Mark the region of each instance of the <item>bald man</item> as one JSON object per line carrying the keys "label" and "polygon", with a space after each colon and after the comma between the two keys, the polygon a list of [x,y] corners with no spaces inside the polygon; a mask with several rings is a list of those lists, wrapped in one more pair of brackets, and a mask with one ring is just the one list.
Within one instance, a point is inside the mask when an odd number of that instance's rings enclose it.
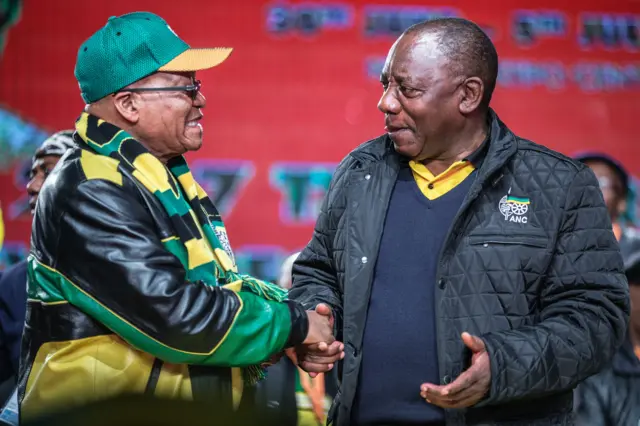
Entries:
{"label": "bald man", "polygon": [[620,253],[596,178],[587,166],[515,135],[489,107],[498,72],[498,57],[493,43],[477,25],[465,19],[449,18],[425,22],[409,28],[391,48],[380,77],[382,94],[378,107],[384,115],[387,133],[356,148],[340,163],[326,196],[311,240],[294,265],[292,297],[308,308],[333,318],[336,343],[298,350],[299,364],[309,372],[326,371],[344,343],[341,389],[328,418],[335,425],[571,425],[572,388],[607,363],[624,339],[629,313],[629,296]]}

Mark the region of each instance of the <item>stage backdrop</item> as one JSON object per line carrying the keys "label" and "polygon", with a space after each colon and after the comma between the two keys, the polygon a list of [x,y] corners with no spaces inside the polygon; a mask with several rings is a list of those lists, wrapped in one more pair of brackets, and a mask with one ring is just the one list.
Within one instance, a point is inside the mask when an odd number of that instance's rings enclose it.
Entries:
{"label": "stage backdrop", "polygon": [[640,103],[640,2],[632,0],[514,0],[510,2],[463,0],[449,2],[415,1],[320,1],[290,2],[195,0],[176,2],[149,0],[112,0],[108,2],[28,0],[23,3],[21,18],[5,33],[7,44],[0,62],[0,195],[6,227],[3,263],[13,262],[27,253],[30,222],[25,194],[25,166],[33,150],[48,133],[71,127],[83,106],[73,74],[77,46],[111,16],[137,10],[146,10],[161,14],[178,34],[195,47],[228,46],[236,48],[229,60],[220,67],[199,74],[208,102],[204,117],[205,142],[201,151],[188,156],[196,177],[213,197],[223,213],[242,268],[266,278],[274,278],[283,256],[304,246],[310,239],[316,214],[337,162],[358,144],[383,133],[383,115],[375,108],[382,90],[377,78],[387,51],[400,32],[412,23],[438,16],[461,16],[478,22],[494,40],[500,56],[500,79],[492,107],[516,133],[570,155],[579,150],[603,150],[619,158],[634,173],[640,172],[638,143]]}

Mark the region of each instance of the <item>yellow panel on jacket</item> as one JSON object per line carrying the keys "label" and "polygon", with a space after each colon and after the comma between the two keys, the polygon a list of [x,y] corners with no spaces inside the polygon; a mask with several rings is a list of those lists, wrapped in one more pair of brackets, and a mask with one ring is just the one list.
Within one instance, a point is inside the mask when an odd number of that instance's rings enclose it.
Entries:
{"label": "yellow panel on jacket", "polygon": [[177,398],[189,400],[192,400],[192,391],[188,368],[188,365],[184,364],[174,364],[164,363],[158,381],[154,395],[161,398]]}
{"label": "yellow panel on jacket", "polygon": [[[104,335],[69,341],[44,343],[39,349],[32,366],[21,408],[22,420],[28,419],[63,406],[78,405],[109,398],[124,393],[143,393],[149,379],[153,363],[155,359],[152,355],[136,350],[116,335]],[[166,364],[163,368],[159,377],[155,394],[159,396],[170,398],[192,399],[191,386],[187,365]]]}

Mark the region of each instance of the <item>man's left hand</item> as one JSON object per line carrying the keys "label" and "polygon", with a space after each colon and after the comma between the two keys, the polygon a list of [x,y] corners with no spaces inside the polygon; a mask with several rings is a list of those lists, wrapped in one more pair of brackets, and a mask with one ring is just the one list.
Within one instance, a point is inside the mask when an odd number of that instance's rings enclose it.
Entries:
{"label": "man's left hand", "polygon": [[489,357],[484,342],[479,338],[466,332],[462,334],[462,339],[464,343],[472,352],[471,366],[454,381],[447,385],[441,386],[429,383],[421,384],[421,395],[427,402],[443,408],[464,408],[472,406],[479,402],[489,392],[491,380],[491,370]]}

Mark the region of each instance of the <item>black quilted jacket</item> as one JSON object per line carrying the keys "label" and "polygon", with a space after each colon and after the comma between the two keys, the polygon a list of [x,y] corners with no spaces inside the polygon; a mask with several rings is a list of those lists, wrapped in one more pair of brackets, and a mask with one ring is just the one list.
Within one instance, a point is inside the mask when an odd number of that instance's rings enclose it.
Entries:
{"label": "black quilted jacket", "polygon": [[[595,176],[588,168],[542,146],[516,137],[491,111],[491,139],[486,158],[449,231],[441,252],[435,289],[440,381],[448,384],[470,365],[470,354],[459,337],[464,330],[483,338],[491,359],[492,386],[485,400],[469,410],[446,410],[447,425],[572,425],[572,390],[581,380],[601,370],[624,340],[629,312],[628,290],[619,251]],[[338,426],[349,425],[362,357],[362,340],[372,280],[386,211],[401,160],[385,135],[359,146],[342,161],[333,178],[311,240],[294,266],[294,286],[290,296],[311,309],[320,302],[329,304],[335,312],[337,337],[345,343],[346,356],[341,367],[341,388],[328,419]],[[508,196],[530,200],[530,204],[516,208],[506,203]]]}

